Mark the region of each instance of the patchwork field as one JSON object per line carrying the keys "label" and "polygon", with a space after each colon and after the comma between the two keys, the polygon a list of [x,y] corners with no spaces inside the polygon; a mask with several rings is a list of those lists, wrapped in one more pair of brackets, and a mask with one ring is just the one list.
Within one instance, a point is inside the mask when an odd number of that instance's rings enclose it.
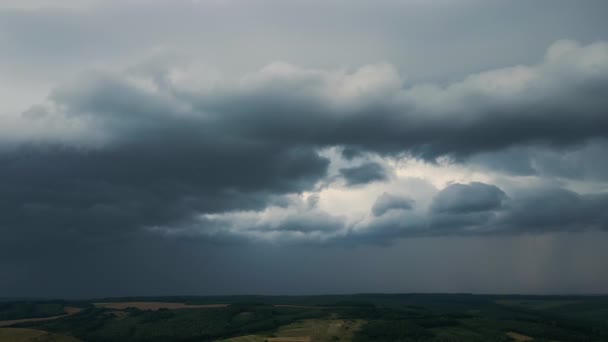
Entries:
{"label": "patchwork field", "polygon": [[50,333],[45,331],[32,329],[18,328],[0,328],[0,342],[79,342],[80,340],[72,337],[58,334]]}
{"label": "patchwork field", "polygon": [[215,304],[193,305],[186,304],[182,303],[170,302],[167,303],[163,302],[111,302],[109,303],[94,303],[95,306],[98,307],[117,310],[123,310],[129,308],[136,308],[140,310],[148,310],[155,311],[161,309],[167,309],[171,310],[176,309],[187,309],[210,308],[218,308],[227,307],[229,304]]}

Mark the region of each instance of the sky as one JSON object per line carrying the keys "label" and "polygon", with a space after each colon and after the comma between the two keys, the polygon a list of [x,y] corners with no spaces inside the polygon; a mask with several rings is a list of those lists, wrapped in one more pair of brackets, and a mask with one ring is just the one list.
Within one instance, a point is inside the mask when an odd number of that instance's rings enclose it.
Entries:
{"label": "sky", "polygon": [[196,1],[2,0],[0,10],[0,297],[45,297],[72,298],[145,295],[308,294],[439,292],[557,294],[608,294],[608,30],[606,1],[365,0],[202,0]]}

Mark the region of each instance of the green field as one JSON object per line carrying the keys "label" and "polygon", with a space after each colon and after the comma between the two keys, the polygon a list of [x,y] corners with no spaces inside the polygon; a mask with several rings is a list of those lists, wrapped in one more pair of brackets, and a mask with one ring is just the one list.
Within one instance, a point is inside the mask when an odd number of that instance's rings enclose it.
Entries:
{"label": "green field", "polygon": [[[457,294],[363,294],[339,296],[268,296],[108,298],[64,303],[62,307],[81,308],[80,312],[53,320],[25,322],[12,327],[31,329],[22,331],[40,335],[18,337],[19,330],[3,330],[0,341],[67,341],[183,341],[264,342],[315,342],[336,341],[373,342],[416,341],[562,341],[608,341],[608,296],[500,296]],[[38,316],[40,311],[34,301],[24,305],[14,303],[5,306],[7,316],[14,315],[15,308],[29,307]],[[101,307],[94,303],[126,303]],[[41,302],[45,309],[48,303]]]}

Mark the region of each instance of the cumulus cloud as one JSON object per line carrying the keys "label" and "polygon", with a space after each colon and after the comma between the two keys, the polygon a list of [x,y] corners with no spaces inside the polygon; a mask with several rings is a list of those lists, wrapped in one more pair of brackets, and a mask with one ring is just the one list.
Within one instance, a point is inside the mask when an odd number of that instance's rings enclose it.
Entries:
{"label": "cumulus cloud", "polygon": [[[515,67],[483,72],[446,86],[428,85],[402,86],[402,78],[394,68],[385,64],[364,66],[355,70],[324,70],[303,68],[284,63],[275,63],[233,82],[226,82],[210,90],[199,92],[186,91],[177,84],[159,84],[158,74],[134,80],[118,75],[91,75],[54,91],[50,99],[60,112],[70,112],[70,120],[87,118],[92,121],[90,130],[119,129],[114,134],[127,134],[124,130],[143,119],[181,119],[185,116],[246,139],[295,145],[338,146],[382,153],[408,153],[430,159],[445,155],[460,157],[482,152],[501,150],[515,145],[546,144],[553,146],[566,146],[586,141],[592,138],[605,138],[608,124],[604,112],[608,79],[608,44],[603,42],[582,46],[574,42],[560,41],[551,46],[542,62],[536,65]],[[137,125],[139,134],[146,130]]]}
{"label": "cumulus cloud", "polygon": [[[199,221],[177,228],[155,229],[153,231],[164,235],[191,236],[220,240],[250,240],[276,243],[331,244],[389,244],[399,239],[415,237],[438,236],[499,236],[525,233],[534,234],[569,231],[608,230],[608,218],[603,209],[608,203],[608,194],[602,193],[583,195],[558,187],[537,187],[513,192],[512,196],[508,196],[500,189],[493,185],[475,182],[467,184],[453,184],[438,192],[429,208],[414,208],[412,199],[383,193],[372,206],[372,215],[358,220],[330,213],[321,208],[309,206],[308,200],[300,198],[292,199],[291,205],[284,207],[273,206],[263,209],[200,216]],[[437,210],[437,203],[443,203],[448,205]],[[463,204],[454,206],[459,202]]]}

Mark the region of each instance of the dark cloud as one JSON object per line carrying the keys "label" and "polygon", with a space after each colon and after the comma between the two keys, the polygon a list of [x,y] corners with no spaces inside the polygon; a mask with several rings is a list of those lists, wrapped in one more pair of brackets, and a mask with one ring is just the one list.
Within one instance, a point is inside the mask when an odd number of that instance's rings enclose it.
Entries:
{"label": "dark cloud", "polygon": [[350,147],[346,147],[342,149],[341,153],[342,157],[349,161],[359,157],[361,157],[364,155],[361,150],[354,148]]}
{"label": "dark cloud", "polygon": [[[484,72],[445,87],[431,86],[404,87],[396,70],[388,64],[369,65],[347,73],[300,68],[284,63],[273,64],[238,81],[213,88],[191,89],[170,78],[167,71],[153,69],[149,75],[90,73],[53,91],[45,108],[36,105],[20,120],[50,127],[35,141],[17,129],[2,153],[3,211],[11,214],[2,217],[3,230],[44,231],[100,230],[123,232],[141,228],[179,226],[202,214],[263,209],[283,195],[310,190],[327,175],[329,160],[317,153],[322,148],[338,146],[352,153],[363,151],[385,155],[413,155],[432,160],[443,155],[466,161],[465,157],[525,145],[545,144],[552,151],[608,134],[606,114],[608,81],[608,46],[604,42],[582,47],[573,42],[559,42],[550,49],[541,65]],[[433,218],[434,225],[479,226],[492,220],[491,213],[471,215],[476,212],[498,210],[507,196],[494,186],[477,183],[449,186],[436,197],[430,209],[443,217]],[[349,187],[388,179],[386,169],[376,162],[338,170]],[[59,139],[66,127],[79,132],[66,142]]]}
{"label": "dark cloud", "polygon": [[550,178],[555,177],[567,179],[589,181],[604,181],[608,179],[608,160],[603,157],[608,145],[608,139],[593,139],[587,142],[560,149],[554,149],[546,147],[530,146],[520,146],[501,151],[497,151],[479,154],[466,159],[465,164],[477,166],[490,171],[497,171],[512,175],[546,177]]}
{"label": "dark cloud", "polygon": [[363,228],[352,230],[346,240],[357,243],[370,242],[388,243],[392,240],[407,237],[450,235],[472,236],[477,235],[511,235],[523,233],[531,233],[535,234],[566,231],[571,232],[579,232],[591,230],[608,230],[608,215],[604,209],[608,206],[608,193],[599,193],[582,195],[566,189],[553,187],[535,187],[515,192],[510,198],[497,186],[480,183],[453,184],[437,194],[429,212],[425,214],[408,211],[391,211],[371,221]]}
{"label": "dark cloud", "polygon": [[[597,230],[608,230],[608,217],[604,209],[608,204],[608,194],[602,193],[584,195],[558,187],[534,187],[514,192],[510,197],[494,185],[475,182],[468,184],[452,184],[437,194],[429,210],[414,208],[412,200],[387,194],[381,195],[372,208],[372,215],[363,220],[350,221],[344,217],[333,215],[318,208],[312,208],[304,201],[299,209],[287,208],[273,213],[266,210],[245,215],[229,213],[205,220],[202,226],[194,226],[186,231],[186,235],[215,239],[247,239],[259,241],[277,241],[288,244],[354,245],[367,244],[388,245],[400,239],[433,236],[496,236],[515,235],[524,233],[539,234],[569,231],[578,232]],[[210,225],[216,227],[213,231],[202,228]]]}
{"label": "dark cloud", "polygon": [[[336,2],[318,1],[161,1],[145,2],[56,0],[51,5],[41,0],[4,0],[0,6],[0,89],[7,94],[0,105],[0,277],[0,293],[27,295],[137,295],[258,292],[449,291],[536,291],[538,286],[556,291],[605,290],[606,266],[599,261],[607,237],[608,115],[608,52],[606,14],[606,0],[588,0],[584,5],[565,0],[542,0],[515,4],[483,1],[364,1]],[[488,183],[452,184],[438,192],[433,185],[456,179],[487,179]],[[403,174],[419,176],[418,185],[406,185]],[[470,177],[450,176],[454,169],[470,171]],[[374,201],[369,195],[388,191]]]}
{"label": "dark cloud", "polygon": [[[271,66],[250,79],[249,87],[227,90],[215,97],[194,100],[199,109],[221,114],[222,127],[248,138],[278,141],[290,144],[309,144],[319,146],[344,146],[348,156],[354,156],[357,150],[391,154],[408,153],[431,160],[441,156],[451,156],[457,160],[482,152],[499,151],[513,146],[541,145],[559,149],[581,143],[593,138],[607,137],[608,121],[603,113],[608,103],[608,45],[601,43],[581,47],[572,42],[559,42],[550,49],[542,63],[536,66],[501,69],[472,75],[463,81],[444,86],[416,86],[403,88],[395,70],[385,65],[367,66],[345,77],[318,70],[309,70],[281,64]],[[375,76],[374,82],[355,96],[347,94],[352,84],[365,81],[370,74]],[[343,77],[337,85],[329,82],[336,77]],[[331,91],[337,91],[341,96],[330,97]],[[592,58],[597,64],[585,63]]]}
{"label": "dark cloud", "polygon": [[[462,234],[466,235],[483,234],[498,234],[541,233],[563,231],[608,230],[608,216],[603,209],[608,205],[608,196],[605,192],[585,195],[561,188],[549,187],[532,188],[517,192],[508,198],[498,187],[477,183],[467,185],[459,185],[457,190],[450,190],[448,197],[445,193],[449,188],[439,193],[434,204],[437,205],[437,201],[449,198],[444,203],[450,209],[441,211],[434,207],[434,211],[430,217],[430,228],[441,234]],[[457,198],[462,202],[453,206],[449,205],[458,203]],[[477,187],[477,191],[471,190]]]}
{"label": "dark cloud", "polygon": [[464,213],[479,212],[499,209],[507,198],[506,194],[502,190],[495,186],[478,182],[474,182],[469,184],[452,184],[448,186],[436,195],[431,206],[432,211],[438,213],[449,213],[447,214]]}
{"label": "dark cloud", "polygon": [[577,231],[589,229],[597,229],[604,230],[608,229],[608,214],[605,209],[608,204],[608,193],[602,193],[582,195],[572,191],[557,188],[541,189],[523,194],[518,201],[509,204],[509,209],[501,219],[501,225],[505,225],[516,231],[533,232],[541,232],[558,230],[569,231]]}
{"label": "dark cloud", "polygon": [[408,210],[413,209],[414,205],[414,200],[409,198],[390,194],[386,192],[379,196],[376,200],[372,208],[372,213],[376,216],[381,216],[387,212],[391,210]]}
{"label": "dark cloud", "polygon": [[341,176],[345,179],[347,186],[361,185],[373,182],[387,180],[388,176],[385,169],[379,163],[369,162],[364,164],[357,166],[345,168],[341,168],[339,171]]}
{"label": "dark cloud", "polygon": [[9,235],[42,237],[49,236],[80,235],[107,238],[129,234],[146,227],[179,225],[189,221],[196,215],[234,210],[261,209],[284,194],[297,193],[310,188],[326,174],[329,161],[321,156],[312,148],[243,139],[209,126],[202,116],[195,113],[185,114],[175,102],[141,91],[122,79],[92,74],[54,92],[51,98],[69,120],[81,119],[88,120],[92,132],[103,132],[104,142],[98,146],[89,146],[85,143],[65,144],[59,142],[25,143],[2,151],[0,174],[3,197],[0,201],[0,210],[6,213],[0,220],[0,229]]}
{"label": "dark cloud", "polygon": [[[97,74],[56,90],[50,98],[54,104],[71,112],[74,117],[89,120],[95,128],[117,139],[146,134],[158,134],[156,120],[164,121],[163,134],[177,134],[183,137],[218,135],[241,141],[314,147],[342,146],[349,157],[364,151],[385,154],[409,154],[431,160],[441,156],[451,156],[457,160],[480,153],[500,151],[513,146],[542,145],[557,149],[578,144],[593,138],[607,138],[608,121],[603,113],[608,103],[608,45],[602,42],[582,47],[573,42],[559,42],[550,48],[542,63],[535,66],[500,69],[472,75],[463,81],[443,86],[426,85],[403,87],[399,74],[392,66],[384,64],[366,66],[348,73],[302,68],[282,63],[273,64],[244,78],[240,82],[202,91],[186,89],[178,83],[164,78],[162,70],[143,81],[157,84],[158,91],[143,90],[120,78]],[[200,124],[186,126],[181,124],[184,116]],[[356,93],[352,89],[366,82],[370,82]]]}

